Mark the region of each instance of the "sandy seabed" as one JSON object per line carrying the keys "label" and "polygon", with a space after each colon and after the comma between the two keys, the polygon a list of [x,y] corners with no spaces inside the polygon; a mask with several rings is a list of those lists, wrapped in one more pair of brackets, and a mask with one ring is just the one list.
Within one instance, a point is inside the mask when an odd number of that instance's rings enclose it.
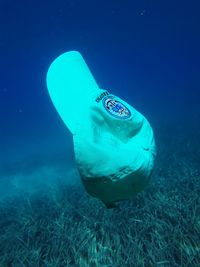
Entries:
{"label": "sandy seabed", "polygon": [[194,267],[200,267],[200,166],[199,162],[200,156],[200,145],[197,138],[190,136],[180,136],[172,138],[164,134],[161,140],[158,144],[158,155],[154,173],[149,186],[132,200],[120,203],[117,208],[107,210],[101,202],[87,195],[80,182],[78,174],[74,168],[68,170],[62,166],[45,163],[36,166],[33,164],[26,170],[8,173],[1,178],[0,227],[0,267],[62,267],[66,266],[81,267],[177,267],[183,266]]}

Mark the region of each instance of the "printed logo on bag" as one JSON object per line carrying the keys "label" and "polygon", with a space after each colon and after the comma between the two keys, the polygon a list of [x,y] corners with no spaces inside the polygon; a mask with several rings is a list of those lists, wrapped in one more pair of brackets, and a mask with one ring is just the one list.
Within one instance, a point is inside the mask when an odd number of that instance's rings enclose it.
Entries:
{"label": "printed logo on bag", "polygon": [[131,113],[129,109],[123,104],[119,101],[114,98],[115,97],[110,96],[103,98],[103,104],[107,112],[114,117],[120,119],[127,119],[131,117]]}

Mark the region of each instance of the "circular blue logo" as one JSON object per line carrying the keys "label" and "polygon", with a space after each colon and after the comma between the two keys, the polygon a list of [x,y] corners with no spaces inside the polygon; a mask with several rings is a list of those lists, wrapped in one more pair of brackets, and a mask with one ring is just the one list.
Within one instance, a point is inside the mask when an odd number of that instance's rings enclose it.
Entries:
{"label": "circular blue logo", "polygon": [[115,99],[115,98],[111,96],[108,96],[103,99],[103,104],[107,112],[114,117],[120,119],[127,119],[131,117],[131,113],[129,109],[123,104],[119,101]]}

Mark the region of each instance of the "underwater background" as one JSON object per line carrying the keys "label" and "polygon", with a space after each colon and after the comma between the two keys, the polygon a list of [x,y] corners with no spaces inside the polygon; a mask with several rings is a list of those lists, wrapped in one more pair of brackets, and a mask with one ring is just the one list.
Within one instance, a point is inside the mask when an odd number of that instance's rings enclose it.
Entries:
{"label": "underwater background", "polygon": [[[62,0],[52,1],[28,1],[0,0],[0,202],[0,267],[62,267],[66,266],[81,267],[174,267],[179,266],[200,267],[200,82],[200,1],[121,1]],[[101,202],[88,195],[81,184],[74,157],[72,136],[58,115],[48,95],[46,84],[46,74],[50,64],[58,55],[71,50],[77,50],[82,53],[99,86],[118,96],[137,109],[149,120],[154,131],[158,154],[153,175],[148,187],[132,200],[122,202],[116,209],[106,209]]]}

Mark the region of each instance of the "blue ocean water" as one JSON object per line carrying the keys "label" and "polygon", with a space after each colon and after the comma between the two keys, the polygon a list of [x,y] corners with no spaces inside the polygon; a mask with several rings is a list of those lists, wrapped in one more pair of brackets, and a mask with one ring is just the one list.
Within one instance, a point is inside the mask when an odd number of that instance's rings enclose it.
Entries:
{"label": "blue ocean water", "polygon": [[[51,192],[51,189],[61,184],[81,187],[79,175],[76,170],[71,133],[65,126],[53,106],[47,91],[46,82],[46,74],[50,64],[58,55],[71,50],[80,51],[87,62],[99,86],[122,98],[146,116],[153,128],[158,149],[157,163],[155,173],[155,184],[150,191],[155,189],[165,195],[164,187],[168,187],[166,202],[174,201],[171,206],[175,210],[180,208],[179,202],[189,203],[188,197],[195,191],[198,196],[200,172],[200,81],[199,77],[200,69],[200,18],[199,14],[200,6],[199,1],[133,1],[127,0],[93,1],[89,0],[27,1],[1,0],[0,5],[0,169],[0,197],[3,201],[8,198],[13,201],[23,195],[27,198],[38,192]],[[5,254],[9,255],[8,249],[3,252],[5,256],[0,256],[0,266],[196,266],[200,266],[198,238],[200,212],[199,201],[195,199],[196,207],[191,216],[193,230],[182,231],[183,236],[187,233],[192,238],[195,230],[195,242],[191,241],[187,248],[180,242],[181,251],[185,258],[181,261],[178,254],[170,258],[170,248],[167,248],[168,254],[158,259],[150,258],[144,260],[145,244],[140,255],[144,262],[131,264],[131,255],[121,251],[121,258],[113,262],[115,252],[111,253],[112,245],[99,249],[109,261],[103,263],[99,258],[93,263],[88,263],[93,254],[77,254],[79,259],[84,259],[78,263],[74,260],[66,262],[60,261],[57,254],[52,257],[59,259],[57,264],[46,254],[38,254],[38,265],[33,265],[31,256],[26,253],[27,262],[20,257],[21,261],[16,256],[19,251],[15,252],[10,264]],[[79,211],[79,215],[73,217],[75,225],[82,220],[81,214],[86,213],[91,199],[80,189],[69,200],[70,205]],[[106,234],[115,219],[120,225],[119,213],[107,214],[99,203],[91,202],[93,206],[97,205],[102,212],[102,216],[90,213],[87,218],[91,221],[96,215],[99,223],[104,218],[106,226],[95,226],[94,232],[102,231]],[[142,206],[141,197],[134,204],[127,203],[121,213],[128,220],[136,215],[141,228],[144,214],[129,212],[130,208]],[[43,236],[36,246],[41,252],[47,239]],[[181,194],[176,206],[175,196],[167,195],[178,190]],[[3,202],[1,209],[2,213],[10,214],[5,203]],[[88,246],[92,246],[95,234],[91,233],[92,237],[88,239]],[[87,198],[87,205],[79,202],[83,196]],[[30,245],[25,237],[21,235],[20,240]],[[181,184],[187,185],[188,193],[184,192]],[[22,206],[25,215],[30,206]],[[55,194],[47,193],[51,200],[56,197]],[[32,208],[36,214],[42,216],[36,207]],[[9,244],[9,238],[3,238],[4,244]],[[180,223],[179,219],[174,220],[174,227]],[[167,216],[163,215],[164,221],[168,221]],[[80,246],[77,239],[74,246]],[[5,229],[10,229],[9,221]],[[104,237],[96,238],[96,243]],[[60,196],[57,202],[63,203]],[[191,214],[186,214],[188,218],[187,225]],[[160,235],[165,238],[164,230]],[[160,218],[157,212],[154,218]],[[71,215],[74,208],[69,208]],[[52,220],[57,217],[53,213]],[[125,243],[121,248],[127,248]],[[181,178],[185,176],[183,184]],[[169,225],[173,225],[172,218]],[[60,250],[56,247],[54,251]],[[145,240],[145,235],[141,237]]]}

